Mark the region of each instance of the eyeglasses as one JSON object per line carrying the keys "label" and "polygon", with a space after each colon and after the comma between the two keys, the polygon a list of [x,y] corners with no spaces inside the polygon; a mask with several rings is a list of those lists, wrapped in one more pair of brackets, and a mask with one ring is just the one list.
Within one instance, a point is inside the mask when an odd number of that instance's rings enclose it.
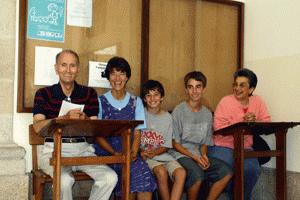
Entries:
{"label": "eyeglasses", "polygon": [[234,83],[232,84],[233,88],[239,88],[237,87],[244,88],[249,87],[249,84],[247,83],[243,83],[237,84],[239,83]]}

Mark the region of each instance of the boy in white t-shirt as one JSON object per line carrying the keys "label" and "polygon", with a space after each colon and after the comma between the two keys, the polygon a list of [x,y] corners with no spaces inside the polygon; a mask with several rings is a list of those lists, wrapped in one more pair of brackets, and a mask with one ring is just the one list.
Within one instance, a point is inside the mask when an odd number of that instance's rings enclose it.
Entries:
{"label": "boy in white t-shirt", "polygon": [[[142,86],[142,97],[147,111],[145,111],[147,128],[142,131],[141,140],[141,156],[147,162],[149,167],[153,172],[156,177],[158,184],[158,190],[161,200],[180,200],[181,198],[185,181],[186,173],[184,169],[176,160],[176,159],[167,152],[169,148],[172,148],[173,129],[172,118],[169,113],[161,109],[161,105],[164,95],[164,88],[160,82],[153,80],[149,80]],[[173,185],[171,192],[170,192],[168,183],[169,177],[170,175]]]}

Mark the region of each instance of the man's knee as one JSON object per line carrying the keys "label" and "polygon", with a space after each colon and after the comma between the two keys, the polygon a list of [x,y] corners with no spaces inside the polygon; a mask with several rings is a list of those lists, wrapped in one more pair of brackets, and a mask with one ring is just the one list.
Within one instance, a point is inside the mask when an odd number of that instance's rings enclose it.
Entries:
{"label": "man's knee", "polygon": [[75,181],[74,177],[70,174],[62,174],[61,177],[61,189],[64,190],[68,188],[71,188],[73,185]]}
{"label": "man's knee", "polygon": [[118,178],[117,173],[116,175],[115,171],[111,170],[112,171],[108,171],[102,174],[99,178],[100,179],[95,180],[95,185],[103,186],[103,182],[104,183],[108,186],[113,187],[117,184]]}
{"label": "man's knee", "polygon": [[113,171],[111,173],[110,172],[108,177],[109,181],[109,185],[112,187],[113,187],[117,184],[118,178],[117,174]]}

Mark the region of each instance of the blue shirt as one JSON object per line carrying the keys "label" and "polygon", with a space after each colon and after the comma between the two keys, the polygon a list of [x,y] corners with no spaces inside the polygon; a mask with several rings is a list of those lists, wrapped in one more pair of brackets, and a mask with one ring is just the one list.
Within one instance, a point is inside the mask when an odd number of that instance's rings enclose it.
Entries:
{"label": "blue shirt", "polygon": [[[108,93],[103,94],[112,106],[118,109],[121,109],[125,107],[129,102],[130,96],[132,96],[130,93],[126,92],[125,97],[121,100],[116,100],[112,95],[111,91],[106,92]],[[137,101],[135,111],[135,120],[143,120],[144,122],[144,123],[137,126],[136,129],[142,129],[146,128],[145,119],[145,114],[144,107],[142,101],[140,97],[137,97]],[[102,119],[102,107],[100,99],[99,100],[99,110],[98,119]]]}

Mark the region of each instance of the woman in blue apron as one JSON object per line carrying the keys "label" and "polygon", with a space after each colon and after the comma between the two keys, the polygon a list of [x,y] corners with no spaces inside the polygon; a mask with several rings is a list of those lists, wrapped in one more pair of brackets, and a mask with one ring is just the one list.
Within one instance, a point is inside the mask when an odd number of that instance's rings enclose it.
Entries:
{"label": "woman in blue apron", "polygon": [[[123,120],[145,120],[144,107],[140,98],[131,94],[126,91],[126,85],[131,75],[131,71],[130,66],[124,58],[118,57],[113,57],[108,62],[105,70],[101,75],[109,80],[112,89],[99,97],[99,112],[98,119]],[[152,193],[156,188],[156,181],[146,162],[142,160],[139,154],[140,138],[140,129],[146,128],[145,122],[144,124],[137,126],[133,132],[132,138],[130,176],[130,187],[131,197],[136,195],[138,200],[152,200]],[[108,155],[120,155],[122,150],[122,144],[121,137],[111,137],[107,138],[99,137],[95,145],[96,153],[103,156]],[[116,196],[121,196],[121,164],[114,164],[110,166],[117,172],[119,178],[118,183],[115,189]]]}

